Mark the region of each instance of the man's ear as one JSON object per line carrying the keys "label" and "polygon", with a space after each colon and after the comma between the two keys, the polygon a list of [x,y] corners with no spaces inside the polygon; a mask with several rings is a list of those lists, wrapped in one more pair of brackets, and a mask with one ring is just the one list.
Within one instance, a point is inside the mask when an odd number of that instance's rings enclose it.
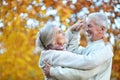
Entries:
{"label": "man's ear", "polygon": [[103,27],[102,25],[101,30],[103,30],[104,32],[105,29],[104,25]]}
{"label": "man's ear", "polygon": [[101,26],[101,29],[99,33],[103,33],[105,29],[105,27],[103,26]]}

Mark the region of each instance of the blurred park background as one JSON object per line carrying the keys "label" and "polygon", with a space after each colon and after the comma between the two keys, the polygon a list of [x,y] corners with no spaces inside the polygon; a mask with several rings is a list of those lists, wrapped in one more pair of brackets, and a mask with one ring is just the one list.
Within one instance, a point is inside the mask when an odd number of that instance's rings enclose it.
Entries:
{"label": "blurred park background", "polygon": [[[40,68],[38,67],[38,63],[40,55],[40,53],[36,53],[35,48],[35,41],[37,32],[48,22],[52,22],[57,25],[61,27],[64,31],[70,26],[76,22],[79,18],[89,14],[90,13],[95,12],[99,12],[104,13],[108,16],[109,20],[109,25],[106,36],[113,46],[114,48],[114,54],[112,71],[111,80],[120,80],[120,0],[0,0],[0,80],[44,80],[44,78]],[[84,46],[86,46],[87,45],[85,33],[81,33],[82,39],[81,37],[80,44]]]}

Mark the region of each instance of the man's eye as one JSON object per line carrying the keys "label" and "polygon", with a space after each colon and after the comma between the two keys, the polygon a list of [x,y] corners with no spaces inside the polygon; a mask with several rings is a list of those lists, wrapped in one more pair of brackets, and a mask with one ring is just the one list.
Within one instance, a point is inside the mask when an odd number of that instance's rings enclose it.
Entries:
{"label": "man's eye", "polygon": [[61,29],[59,32],[60,33],[62,33]]}
{"label": "man's eye", "polygon": [[88,27],[93,27],[90,25],[88,25]]}

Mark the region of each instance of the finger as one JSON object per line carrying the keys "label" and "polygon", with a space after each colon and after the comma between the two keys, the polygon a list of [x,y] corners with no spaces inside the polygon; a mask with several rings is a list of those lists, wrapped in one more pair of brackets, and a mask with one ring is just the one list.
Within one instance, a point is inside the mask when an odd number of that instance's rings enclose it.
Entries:
{"label": "finger", "polygon": [[47,64],[47,62],[45,61],[42,62],[45,64]]}
{"label": "finger", "polygon": [[46,70],[47,65],[43,66],[45,67],[42,67],[43,70]]}
{"label": "finger", "polygon": [[78,30],[79,32],[82,26],[80,25],[79,25]]}
{"label": "finger", "polygon": [[77,32],[80,31],[81,27],[82,27],[82,23],[80,23],[76,30]]}
{"label": "finger", "polygon": [[73,27],[72,25],[70,29],[73,31],[75,31],[76,27],[76,24],[73,25]]}
{"label": "finger", "polygon": [[81,15],[80,17],[79,15],[79,19],[82,19]]}
{"label": "finger", "polygon": [[79,31],[81,26],[79,25],[81,24],[79,24],[76,29],[76,31]]}
{"label": "finger", "polygon": [[87,15],[82,16],[84,17],[79,18],[81,21],[81,23],[85,23],[86,21]]}
{"label": "finger", "polygon": [[44,64],[48,66],[50,66],[50,64],[45,61],[43,61]]}
{"label": "finger", "polygon": [[46,67],[44,66],[41,68],[44,69]]}
{"label": "finger", "polygon": [[44,72],[47,72],[48,70],[47,66],[46,68],[45,66],[43,69]]}
{"label": "finger", "polygon": [[79,25],[82,21],[82,19],[79,19],[77,22]]}
{"label": "finger", "polygon": [[85,24],[83,23],[81,23],[81,29],[85,27]]}

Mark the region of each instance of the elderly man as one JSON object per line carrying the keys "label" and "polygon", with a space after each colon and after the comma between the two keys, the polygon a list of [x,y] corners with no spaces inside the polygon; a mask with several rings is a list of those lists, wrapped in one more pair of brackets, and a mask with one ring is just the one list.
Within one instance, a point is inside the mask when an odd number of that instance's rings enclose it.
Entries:
{"label": "elderly man", "polygon": [[[88,44],[87,47],[84,48],[80,46],[78,46],[79,41],[79,37],[76,37],[76,33],[77,35],[80,33],[74,32],[72,30],[77,30],[77,26],[74,27],[74,29],[71,29],[71,31],[68,31],[69,42],[66,48],[68,50],[77,54],[74,56],[73,57],[68,54],[69,56],[68,58],[65,54],[65,56],[62,56],[63,62],[67,64],[68,65],[72,65],[68,62],[72,63],[78,67],[79,65],[79,69],[74,69],[67,67],[60,67],[63,65],[59,66],[53,67],[47,63],[45,61],[46,66],[44,68],[44,72],[46,75],[46,76],[50,77],[50,76],[54,77],[59,80],[110,80],[111,71],[112,61],[113,54],[112,49],[112,45],[108,42],[106,40],[104,36],[105,34],[106,29],[108,25],[107,18],[104,14],[99,13],[95,12],[97,13],[92,13],[89,15],[88,16],[86,20],[86,28],[85,26],[86,31],[88,34],[88,38],[90,39],[91,43]],[[58,63],[56,62],[60,63],[60,58],[62,57],[58,57],[53,60],[53,63]],[[75,59],[78,63],[74,63],[76,62],[74,61]],[[79,59],[77,57],[78,54],[79,57]],[[80,61],[78,62],[77,60],[79,60]],[[69,61],[69,62],[66,61],[70,60]],[[84,55],[86,56],[81,56]],[[74,36],[75,34],[75,38]],[[60,56],[60,54],[58,55]],[[55,64],[51,64],[53,65]],[[70,36],[72,37],[69,37]]]}

